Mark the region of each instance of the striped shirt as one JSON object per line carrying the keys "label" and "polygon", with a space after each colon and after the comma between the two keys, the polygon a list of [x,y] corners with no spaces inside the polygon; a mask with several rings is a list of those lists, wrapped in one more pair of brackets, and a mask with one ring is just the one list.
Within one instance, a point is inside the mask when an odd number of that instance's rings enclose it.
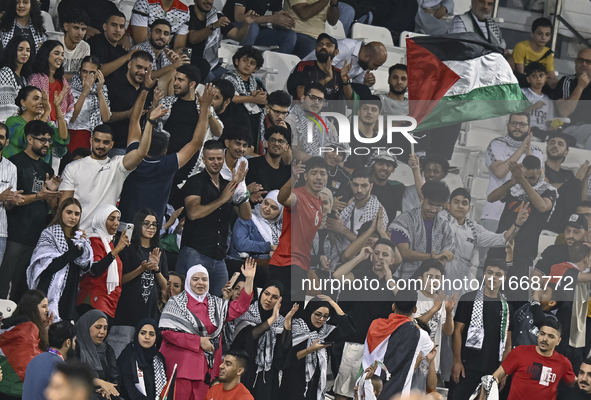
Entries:
{"label": "striped shirt", "polygon": [[[12,162],[0,155],[0,193],[7,189],[7,188],[12,187],[12,190],[16,190],[17,186],[17,168]],[[0,237],[8,237],[8,225],[5,205],[4,202],[0,202]]]}

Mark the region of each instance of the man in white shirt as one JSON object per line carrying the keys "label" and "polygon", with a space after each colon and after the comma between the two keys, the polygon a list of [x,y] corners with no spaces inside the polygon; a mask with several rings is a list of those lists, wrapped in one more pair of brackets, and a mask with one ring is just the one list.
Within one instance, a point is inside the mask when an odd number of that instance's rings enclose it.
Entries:
{"label": "man in white shirt", "polygon": [[[147,155],[151,144],[152,130],[155,120],[163,115],[163,110],[161,105],[151,111],[143,133],[140,138],[139,131],[133,130],[129,132],[127,144],[128,148],[132,143],[140,141],[138,148],[127,152],[127,154],[111,158],[107,156],[114,143],[110,127],[106,125],[100,125],[95,128],[91,140],[91,155],[67,165],[62,175],[63,180],[59,188],[61,193],[60,201],[73,196],[80,201],[83,211],[80,222],[80,229],[90,231],[94,212],[103,205],[107,204],[116,205],[125,180]],[[138,97],[132,110],[132,116],[142,112],[149,87],[144,87]]]}
{"label": "man in white shirt", "polygon": [[[246,169],[248,169],[248,160],[243,156],[251,145],[251,139],[250,132],[243,127],[236,127],[225,132],[224,137],[224,144],[226,148],[224,152],[224,163],[220,173],[223,179],[230,181],[235,173],[232,171],[238,171],[242,163],[246,163]],[[246,186],[245,179],[238,184],[232,197],[232,201],[236,204],[242,204],[250,198],[250,194]]]}
{"label": "man in white shirt", "polygon": [[[543,152],[536,146],[531,143],[532,139],[532,135],[530,127],[530,118],[528,113],[518,113],[510,115],[507,127],[507,135],[493,139],[488,146],[486,153],[486,164],[490,171],[487,192],[486,196],[512,178],[509,169],[509,162],[521,163],[526,155],[533,155],[540,159],[543,166],[544,160]],[[504,208],[504,203],[499,201],[492,203],[487,201],[483,208],[480,221],[483,227],[490,231],[495,232],[497,231],[499,221]],[[485,254],[481,253],[481,261],[485,260]]]}
{"label": "man in white shirt", "polygon": [[152,26],[155,20],[160,19],[165,19],[170,22],[172,38],[170,47],[179,54],[186,45],[189,28],[188,26],[190,18],[189,7],[179,0],[161,0],[157,1],[145,0],[136,0],[132,11],[132,15],[129,23],[133,39],[136,44],[142,43],[149,37],[148,32],[148,28]]}
{"label": "man in white shirt", "polygon": [[506,44],[502,36],[500,28],[496,22],[490,17],[494,7],[494,0],[471,0],[471,9],[465,13],[460,15],[455,15],[448,33],[475,32],[488,42],[501,48],[506,49]]}
{"label": "man in white shirt", "polygon": [[61,17],[62,29],[65,35],[58,40],[63,44],[64,52],[64,60],[63,64],[64,70],[64,74],[67,80],[80,71],[83,58],[90,55],[90,46],[84,39],[90,20],[87,14],[76,9],[67,9]]}
{"label": "man in white shirt", "polygon": [[[332,65],[341,70],[346,62],[348,63],[352,60],[353,64],[348,74],[351,82],[365,85],[371,88],[375,83],[375,77],[371,71],[376,70],[386,62],[388,54],[386,47],[380,42],[372,42],[365,44],[361,40],[347,39],[339,39],[338,44],[339,54],[334,57]],[[316,55],[314,50],[302,60],[316,60]]]}

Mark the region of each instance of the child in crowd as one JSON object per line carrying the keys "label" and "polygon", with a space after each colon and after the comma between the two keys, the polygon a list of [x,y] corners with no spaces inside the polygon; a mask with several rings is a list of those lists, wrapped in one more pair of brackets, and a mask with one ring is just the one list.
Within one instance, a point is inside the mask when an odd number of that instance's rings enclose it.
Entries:
{"label": "child in crowd", "polygon": [[550,124],[554,116],[554,107],[552,101],[542,90],[547,81],[546,66],[539,62],[530,62],[525,69],[525,73],[527,81],[531,87],[521,89],[524,94],[533,105],[528,109],[530,116],[530,125],[533,135],[545,142],[547,134],[547,130],[552,129]]}
{"label": "child in crowd", "polygon": [[515,47],[513,52],[513,56],[515,64],[515,71],[521,74],[525,74],[525,67],[532,62],[538,62],[542,64],[546,67],[547,83],[553,89],[557,83],[557,79],[554,73],[554,59],[553,52],[545,45],[550,41],[552,32],[552,24],[550,20],[546,18],[538,18],[532,23],[531,34],[531,38],[527,40],[518,43]]}
{"label": "child in crowd", "polygon": [[252,141],[255,148],[250,150],[248,154],[253,155],[255,154],[264,155],[261,132],[263,132],[264,126],[262,122],[264,115],[263,111],[267,101],[267,93],[265,88],[261,81],[253,76],[262,66],[264,62],[263,56],[261,51],[251,46],[244,46],[237,50],[232,59],[236,70],[228,72],[222,78],[232,82],[235,88],[236,93],[231,101],[237,104],[242,104],[246,109],[250,116]]}

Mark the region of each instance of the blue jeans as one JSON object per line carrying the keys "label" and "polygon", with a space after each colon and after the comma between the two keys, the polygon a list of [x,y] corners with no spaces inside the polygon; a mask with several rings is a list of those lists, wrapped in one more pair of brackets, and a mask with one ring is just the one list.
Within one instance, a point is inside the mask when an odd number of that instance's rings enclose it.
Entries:
{"label": "blue jeans", "polygon": [[[222,289],[228,280],[228,273],[225,262],[224,260],[219,260],[203,255],[193,248],[185,246],[180,249],[176,268],[176,272],[182,275],[186,275],[187,271],[193,266],[201,264],[203,266],[208,270],[209,276],[209,290],[210,294],[220,297],[222,296]],[[192,277],[188,277],[185,279],[189,279]]]}
{"label": "blue jeans", "polygon": [[279,46],[279,53],[292,54],[293,51],[296,44],[297,37],[295,31],[288,29],[271,29],[265,26],[261,27],[257,24],[251,24],[247,37],[239,44],[243,46],[250,46],[254,45],[263,46]]}
{"label": "blue jeans", "polygon": [[0,264],[1,264],[3,259],[6,248],[7,241],[7,237],[0,237]]}
{"label": "blue jeans", "polygon": [[295,55],[302,59],[312,52],[314,52],[316,48],[316,39],[308,35],[300,33],[297,33],[297,41],[293,53]]}
{"label": "blue jeans", "polygon": [[222,78],[223,75],[229,72],[228,69],[224,68],[225,67],[218,66],[217,68],[210,71],[206,80],[205,83],[209,83],[216,79]]}
{"label": "blue jeans", "polygon": [[341,2],[338,3],[339,15],[339,20],[342,22],[346,36],[349,37],[350,35],[350,28],[355,18],[355,9],[351,5]]}

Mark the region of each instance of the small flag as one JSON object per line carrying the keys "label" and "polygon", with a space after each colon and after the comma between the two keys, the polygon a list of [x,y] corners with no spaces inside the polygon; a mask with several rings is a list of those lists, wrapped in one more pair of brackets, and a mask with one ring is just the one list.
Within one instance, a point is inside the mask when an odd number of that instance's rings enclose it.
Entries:
{"label": "small flag", "polygon": [[159,397],[159,400],[173,400],[174,398],[175,386],[176,376],[177,364],[175,364],[170,378],[165,386],[162,391]]}

